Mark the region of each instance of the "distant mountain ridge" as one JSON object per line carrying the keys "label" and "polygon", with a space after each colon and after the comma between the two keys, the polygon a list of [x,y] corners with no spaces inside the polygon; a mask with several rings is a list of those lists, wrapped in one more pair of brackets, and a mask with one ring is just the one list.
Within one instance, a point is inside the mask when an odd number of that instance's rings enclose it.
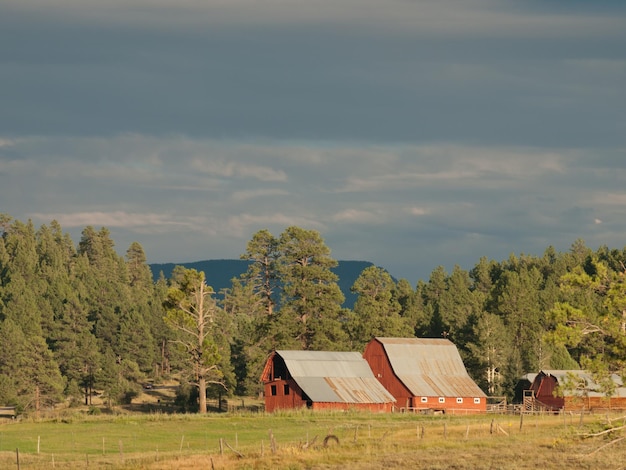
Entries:
{"label": "distant mountain ridge", "polygon": [[[225,288],[230,288],[232,279],[239,276],[246,271],[250,262],[246,260],[230,259],[220,259],[218,260],[208,260],[184,263],[154,263],[149,265],[152,271],[154,281],[158,280],[162,271],[165,278],[169,279],[175,266],[183,266],[188,269],[193,269],[204,272],[207,284],[211,286],[216,293]],[[338,266],[331,270],[339,277],[338,284],[346,299],[343,306],[347,308],[352,308],[357,297],[356,295],[350,292],[351,287],[364,269],[373,265],[373,263],[364,261],[338,261]]]}

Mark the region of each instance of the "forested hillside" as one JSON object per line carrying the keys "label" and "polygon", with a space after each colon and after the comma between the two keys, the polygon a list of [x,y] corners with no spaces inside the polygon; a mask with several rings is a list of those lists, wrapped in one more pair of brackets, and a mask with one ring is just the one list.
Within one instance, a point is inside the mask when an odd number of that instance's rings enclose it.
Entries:
{"label": "forested hillside", "polygon": [[[103,395],[110,405],[132,401],[146,380],[179,379],[181,406],[197,406],[198,390],[206,389],[208,394],[254,394],[260,390],[258,381],[264,360],[272,349],[360,350],[372,336],[402,336],[449,337],[458,347],[470,373],[485,391],[494,395],[511,394],[519,376],[542,368],[563,369],[583,367],[591,369],[600,380],[611,372],[623,373],[626,365],[626,250],[603,247],[593,251],[578,239],[565,254],[548,247],[541,256],[522,255],[499,261],[480,258],[469,272],[456,266],[450,274],[438,267],[426,281],[394,280],[384,269],[366,266],[351,287],[357,299],[352,308],[344,308],[344,296],[338,285],[337,264],[318,232],[293,226],[276,236],[265,230],[255,233],[241,252],[247,267],[218,299],[201,271],[180,266],[173,269],[170,278],[154,280],[141,245],[136,241],[120,257],[106,228],[86,227],[77,246],[56,221],[40,227],[0,214],[0,405],[15,405],[26,412],[61,403],[88,404],[95,391]],[[200,412],[206,410],[201,399]]]}
{"label": "forested hillside", "polygon": [[[206,273],[206,281],[218,294],[224,289],[228,289],[231,285],[231,280],[247,270],[250,262],[246,260],[226,259],[213,259],[200,261],[179,263],[178,265]],[[367,267],[372,266],[372,262],[348,260],[340,260],[335,268],[330,269],[336,274],[338,278],[337,282],[345,298],[344,306],[348,308],[352,308],[357,297],[351,290],[353,284],[363,270]],[[155,282],[157,281],[161,274],[166,278],[170,278],[173,271],[177,264],[173,263],[149,263]]]}

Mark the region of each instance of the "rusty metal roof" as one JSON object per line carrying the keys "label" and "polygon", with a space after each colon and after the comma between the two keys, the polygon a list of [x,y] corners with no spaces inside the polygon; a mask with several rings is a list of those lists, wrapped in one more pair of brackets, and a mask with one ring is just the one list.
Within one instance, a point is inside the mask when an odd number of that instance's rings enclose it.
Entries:
{"label": "rusty metal roof", "polygon": [[383,346],[395,375],[401,380],[414,396],[465,397],[486,397],[485,393],[479,388],[467,372],[456,346],[450,341],[446,339],[416,338],[384,338],[378,337],[374,339],[379,341]]}
{"label": "rusty metal roof", "polygon": [[299,351],[276,350],[276,353],[283,359],[292,378],[313,402],[342,403],[385,403],[396,402],[393,397],[378,381],[374,376],[366,360],[357,352]]}

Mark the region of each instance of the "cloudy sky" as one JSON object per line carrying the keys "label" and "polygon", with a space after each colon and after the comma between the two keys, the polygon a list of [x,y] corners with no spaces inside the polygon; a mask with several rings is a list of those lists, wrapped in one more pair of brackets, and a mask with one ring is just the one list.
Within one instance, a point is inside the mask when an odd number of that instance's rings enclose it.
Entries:
{"label": "cloudy sky", "polygon": [[414,283],[427,278],[436,266],[471,268],[481,256],[502,261],[512,253],[541,254],[549,244],[564,252],[580,237],[593,249],[601,245],[622,249],[626,244],[626,2],[602,0],[21,0],[0,0],[0,212],[41,225],[55,219],[78,241],[84,226],[108,227],[121,255],[133,241],[140,241],[150,262],[178,262],[239,257],[254,232],[266,228],[278,236],[289,224],[320,231],[336,259],[369,260]]}

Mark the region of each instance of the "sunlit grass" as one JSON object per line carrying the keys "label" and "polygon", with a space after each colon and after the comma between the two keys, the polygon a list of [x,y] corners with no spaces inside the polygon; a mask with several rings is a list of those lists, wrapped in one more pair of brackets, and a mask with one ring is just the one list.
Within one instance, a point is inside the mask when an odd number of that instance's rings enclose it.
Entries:
{"label": "sunlit grass", "polygon": [[[206,415],[126,414],[92,416],[78,413],[53,419],[0,422],[0,468],[15,468],[18,448],[21,468],[143,468],[148,469],[223,468],[460,468],[533,468],[539,464],[543,468],[595,468],[597,463],[613,469],[608,463],[626,459],[626,444],[618,444],[592,455],[607,439],[580,440],[579,434],[601,428],[605,417],[586,415],[581,428],[579,418],[571,416],[525,416],[520,430],[520,417],[503,415],[445,416],[423,416],[407,414],[332,413],[301,410],[270,414],[244,412]],[[330,435],[334,437],[324,447],[324,439]]]}

